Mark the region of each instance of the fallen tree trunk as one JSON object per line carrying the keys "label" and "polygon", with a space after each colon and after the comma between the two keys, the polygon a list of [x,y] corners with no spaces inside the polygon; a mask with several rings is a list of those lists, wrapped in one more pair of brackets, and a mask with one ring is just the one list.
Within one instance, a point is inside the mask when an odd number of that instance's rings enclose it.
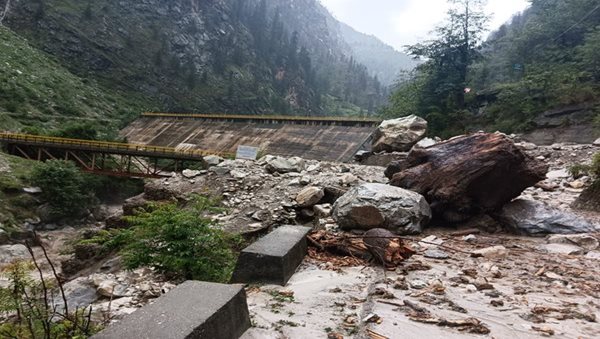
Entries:
{"label": "fallen tree trunk", "polygon": [[496,210],[520,195],[523,190],[544,179],[547,171],[547,166],[521,151],[509,138],[502,134],[477,133],[472,135],[458,137],[427,148],[414,148],[409,154],[407,160],[392,164],[387,168],[386,173],[392,185],[408,189],[422,194],[430,204],[434,215],[450,222],[464,221],[471,216]]}
{"label": "fallen tree trunk", "polygon": [[395,234],[385,229],[377,228],[365,232],[363,240],[367,248],[374,258],[383,264],[384,266],[389,268],[396,267],[403,261],[409,258],[416,252],[410,248],[403,245],[402,240],[398,238],[394,238]]}

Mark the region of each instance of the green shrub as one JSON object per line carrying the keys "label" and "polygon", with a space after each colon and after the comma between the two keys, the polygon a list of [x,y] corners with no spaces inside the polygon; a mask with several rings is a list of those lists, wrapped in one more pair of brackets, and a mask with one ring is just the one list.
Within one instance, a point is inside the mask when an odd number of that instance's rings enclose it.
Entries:
{"label": "green shrub", "polygon": [[7,338],[32,339],[39,338],[55,338],[59,339],[76,338],[87,338],[99,331],[102,327],[91,322],[90,309],[70,309],[66,307],[55,307],[57,301],[62,299],[62,292],[55,293],[58,285],[56,275],[53,280],[43,276],[41,281],[30,278],[37,267],[30,261],[15,261],[4,268],[1,273],[7,278],[8,285],[0,288],[0,313],[15,315],[6,319],[0,325],[0,338]]}
{"label": "green shrub", "polygon": [[593,156],[592,161],[590,165],[582,164],[575,164],[570,167],[569,171],[573,177],[577,178],[581,177],[585,175],[589,175],[594,177],[596,181],[600,180],[600,153],[598,153]]}
{"label": "green shrub", "polygon": [[119,249],[126,267],[130,269],[146,266],[154,267],[162,273],[171,278],[178,278],[220,282],[227,282],[230,278],[237,257],[236,249],[240,244],[240,237],[231,235],[217,228],[210,219],[202,216],[209,211],[218,211],[217,202],[213,199],[198,196],[195,200],[191,208],[183,209],[173,203],[154,206],[151,212],[146,212],[127,218],[128,223],[132,226],[128,229],[103,232],[91,239],[83,240],[87,243],[99,243],[107,250]]}
{"label": "green shrub", "polygon": [[51,160],[44,163],[38,164],[33,170],[31,180],[34,185],[39,186],[42,190],[42,198],[47,201],[50,207],[52,216],[57,218],[81,216],[83,211],[95,203],[95,198],[92,191],[89,190],[86,177],[72,162],[60,160]]}

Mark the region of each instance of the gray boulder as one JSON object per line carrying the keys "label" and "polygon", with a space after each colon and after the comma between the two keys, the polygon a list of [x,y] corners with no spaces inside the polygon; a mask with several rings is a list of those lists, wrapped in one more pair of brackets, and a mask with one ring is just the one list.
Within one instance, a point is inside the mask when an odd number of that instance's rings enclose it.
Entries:
{"label": "gray boulder", "polygon": [[425,137],[427,130],[427,121],[415,115],[411,115],[409,116],[397,119],[383,121],[376,131],[374,132],[372,148],[374,152],[379,152],[383,151],[388,152],[404,152],[408,151],[418,142]]}
{"label": "gray boulder", "polygon": [[383,184],[367,183],[351,189],[334,203],[332,215],[342,229],[360,229],[367,230],[375,228],[384,228],[402,234],[412,234],[419,233],[431,218],[431,210],[425,198],[419,194],[408,190]]}
{"label": "gray boulder", "polygon": [[590,222],[572,213],[560,211],[552,208],[542,203],[530,200],[518,199],[502,207],[501,211],[494,215],[497,221],[505,227],[519,234],[532,235],[559,234],[571,234],[595,232],[598,225],[594,225]]}
{"label": "gray boulder", "polygon": [[206,163],[208,167],[213,166],[215,166],[224,161],[224,160],[222,157],[214,155],[208,155],[203,158],[204,162]]}
{"label": "gray boulder", "polygon": [[267,170],[271,173],[282,173],[301,172],[304,168],[304,163],[301,159],[297,158],[292,158],[288,159],[281,157],[275,156],[277,157],[266,157],[266,166]]}
{"label": "gray boulder", "polygon": [[600,147],[600,138],[599,138],[597,139],[593,142],[593,145],[596,146]]}

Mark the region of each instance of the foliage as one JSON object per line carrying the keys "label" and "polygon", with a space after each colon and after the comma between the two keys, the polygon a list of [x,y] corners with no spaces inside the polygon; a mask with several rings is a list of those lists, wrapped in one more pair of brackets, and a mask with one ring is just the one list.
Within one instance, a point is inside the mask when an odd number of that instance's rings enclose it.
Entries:
{"label": "foliage", "polygon": [[[66,300],[64,292],[52,263],[46,255],[46,259],[54,274],[54,279],[50,280],[44,275],[30,247],[28,246],[33,261],[15,261],[5,267],[2,272],[8,281],[8,287],[0,287],[0,311],[3,315],[3,322],[0,326],[0,335],[4,338],[17,338],[22,339],[49,338],[65,339],[69,338],[87,338],[100,330],[100,326],[93,324],[91,320],[91,308],[87,310],[74,309],[70,313]],[[39,280],[33,279],[32,276],[35,271],[39,276]]]}
{"label": "foliage", "polygon": [[[461,129],[449,115],[465,109],[469,112],[461,122],[467,130],[481,129],[498,130],[509,133],[526,131],[537,126],[536,119],[542,113],[551,109],[582,105],[586,107],[597,107],[600,102],[600,53],[600,10],[592,11],[598,5],[596,0],[533,0],[530,7],[524,13],[515,15],[512,20],[495,31],[480,48],[474,45],[464,81],[462,77],[465,68],[458,45],[454,50],[442,49],[453,41],[461,41],[460,34],[457,39],[433,40],[439,44],[427,43],[413,46],[411,50],[429,58],[428,62],[419,67],[418,72],[392,96],[391,106],[385,111],[389,115],[400,115],[405,111],[417,111],[422,117],[434,112],[446,117],[442,130],[436,129],[431,133],[449,134],[447,130]],[[455,36],[451,18],[445,30],[437,31],[438,37]],[[471,89],[461,106],[460,90],[466,87]],[[591,122],[595,113],[592,108],[587,112]]]}
{"label": "foliage", "polygon": [[95,202],[93,192],[89,190],[87,178],[72,162],[60,160],[51,160],[44,163],[36,164],[31,177],[32,183],[42,189],[42,196],[48,203],[51,209],[51,214],[56,218],[80,216],[83,211]]}
{"label": "foliage", "polygon": [[0,62],[2,69],[0,76],[0,130],[17,130],[25,128],[37,129],[41,128],[52,129],[74,121],[86,121],[92,118],[106,129],[115,129],[124,121],[139,113],[143,107],[151,107],[150,100],[139,100],[137,94],[131,93],[125,96],[90,79],[82,79],[59,64],[57,60],[36,48],[4,26],[0,25]]}
{"label": "foliage", "polygon": [[596,153],[592,158],[591,164],[575,164],[570,167],[569,171],[573,177],[578,178],[584,175],[589,175],[594,177],[597,182],[600,178],[600,153]]}
{"label": "foliage", "polygon": [[151,266],[170,277],[178,278],[220,282],[228,282],[237,257],[235,251],[240,244],[240,237],[230,235],[219,229],[210,219],[203,217],[204,213],[219,211],[216,200],[201,196],[196,196],[191,207],[187,208],[180,208],[175,203],[156,205],[152,208],[137,215],[126,218],[131,227],[127,229],[104,231],[97,233],[94,237],[80,241],[80,243],[101,245],[105,251],[119,250],[127,268],[132,269],[144,266]]}

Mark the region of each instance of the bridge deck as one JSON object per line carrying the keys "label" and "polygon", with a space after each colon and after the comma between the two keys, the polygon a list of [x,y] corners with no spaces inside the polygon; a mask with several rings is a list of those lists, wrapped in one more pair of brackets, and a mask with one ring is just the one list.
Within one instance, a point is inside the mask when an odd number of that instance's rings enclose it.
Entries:
{"label": "bridge deck", "polygon": [[307,159],[344,162],[349,161],[360,147],[371,135],[378,121],[373,119],[350,119],[298,117],[254,116],[234,116],[146,113],[123,130],[121,135],[133,143],[155,146],[163,146],[181,149],[211,149],[226,153],[234,153],[239,145],[253,146],[258,147],[267,154],[286,156],[297,156]]}
{"label": "bridge deck", "polygon": [[59,149],[78,150],[89,152],[99,152],[122,155],[126,155],[146,157],[154,157],[184,160],[199,160],[208,155],[214,155],[229,156],[232,155],[224,152],[200,150],[201,149],[180,149],[172,147],[155,146],[147,145],[85,140],[64,138],[0,132],[0,142],[12,144],[51,147]]}

